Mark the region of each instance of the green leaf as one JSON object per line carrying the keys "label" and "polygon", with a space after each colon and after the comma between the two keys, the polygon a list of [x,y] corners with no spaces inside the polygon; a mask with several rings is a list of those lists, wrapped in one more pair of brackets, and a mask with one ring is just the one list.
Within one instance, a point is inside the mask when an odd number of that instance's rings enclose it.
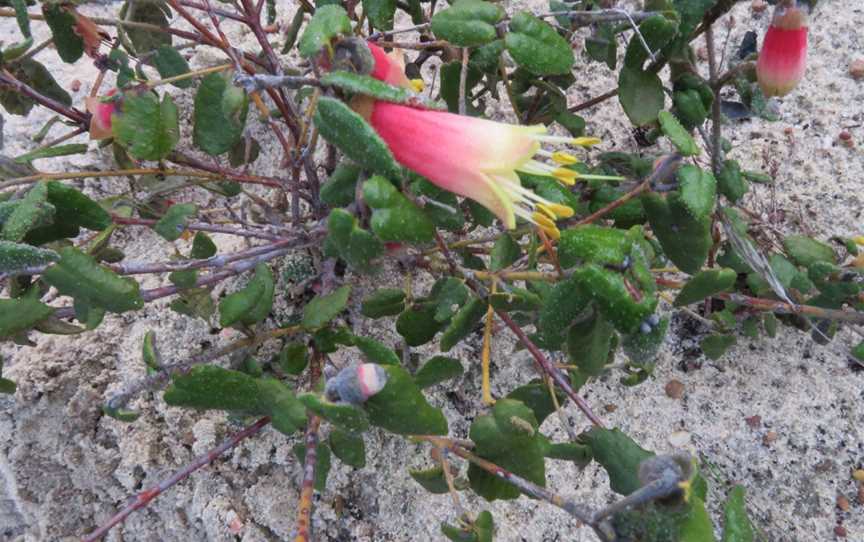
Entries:
{"label": "green leaf", "polygon": [[7,338],[28,330],[41,321],[47,318],[54,312],[53,308],[43,304],[37,300],[29,298],[21,298],[17,299],[0,299],[0,338]]}
{"label": "green leaf", "polygon": [[333,209],[329,217],[328,222],[329,235],[325,244],[331,244],[338,256],[345,260],[348,265],[360,272],[369,272],[374,270],[370,262],[383,253],[384,247],[380,240],[371,233],[359,227],[356,218],[347,211],[340,209]]}
{"label": "green leaf", "polygon": [[15,273],[31,267],[39,266],[58,261],[60,257],[57,253],[52,250],[44,249],[25,244],[21,244],[3,240],[0,240],[0,274]]}
{"label": "green leaf", "polygon": [[685,156],[694,156],[699,155],[700,149],[693,138],[675,117],[667,111],[661,111],[658,117],[663,133],[667,136],[680,153]]}
{"label": "green leaf", "polygon": [[808,267],[818,262],[823,262],[836,263],[836,256],[831,246],[811,238],[803,235],[791,235],[784,238],[783,245],[790,258],[797,264],[806,267]]}
{"label": "green leaf", "polygon": [[628,436],[616,428],[611,430],[599,427],[595,427],[581,434],[577,442],[588,445],[591,449],[594,458],[606,471],[609,477],[611,490],[623,495],[628,495],[641,486],[638,476],[639,464],[644,460],[655,455],[654,453],[642,448]]}
{"label": "green leaf", "polygon": [[457,0],[452,6],[438,12],[432,17],[431,28],[436,37],[447,41],[456,46],[467,47],[482,45],[495,39],[497,35],[495,26],[504,16],[504,9],[492,3],[478,0]]}
{"label": "green leaf", "polygon": [[81,143],[82,144],[75,144],[57,145],[50,147],[38,149],[16,157],[15,160],[20,163],[24,163],[31,162],[38,159],[73,155],[86,153],[89,145]]}
{"label": "green leaf", "polygon": [[497,292],[489,296],[489,303],[493,308],[507,312],[514,311],[533,311],[539,309],[543,305],[541,297],[536,293],[517,287],[511,287],[505,292]]}
{"label": "green leaf", "polygon": [[193,259],[206,259],[214,256],[217,252],[217,247],[210,237],[205,232],[197,232],[193,239],[193,245],[189,256]]}
{"label": "green leaf", "polygon": [[429,360],[418,370],[414,376],[414,381],[417,386],[422,389],[426,388],[447,380],[460,376],[463,372],[463,368],[460,361],[453,358],[442,356],[435,356]]}
{"label": "green leaf", "polygon": [[[179,52],[172,47],[163,44],[159,46],[152,60],[161,78],[165,79],[185,74],[189,72],[189,67],[187,62]],[[170,83],[174,86],[181,89],[193,86],[193,78],[185,78]]]}
{"label": "green leaf", "polygon": [[401,313],[404,309],[405,292],[400,289],[379,289],[361,302],[361,313],[370,318],[380,318],[384,316],[392,316]]}
{"label": "green leaf", "polygon": [[148,369],[148,374],[161,369],[161,359],[156,346],[155,332],[151,330],[146,333],[142,342],[142,359],[145,365]]}
{"label": "green leaf", "polygon": [[380,30],[393,30],[393,20],[396,7],[396,0],[362,0],[363,10],[369,20],[374,28]]}
{"label": "green leaf", "polygon": [[386,179],[376,174],[364,183],[363,188],[364,199],[374,210],[370,225],[373,231],[381,240],[414,243],[421,243],[430,242],[434,237],[434,226],[424,212],[420,209]]}
{"label": "green leaf", "polygon": [[558,253],[560,264],[565,268],[570,268],[583,263],[595,263],[608,266],[623,267],[630,254],[633,244],[624,230],[594,225],[590,224],[564,230],[559,241]]}
{"label": "green leaf", "polygon": [[745,195],[749,188],[747,179],[742,174],[739,163],[734,160],[725,160],[722,168],[717,178],[718,185],[717,188],[718,192],[726,197],[731,203],[735,203]]}
{"label": "green leaf", "polygon": [[708,514],[703,501],[698,497],[692,496],[690,500],[688,513],[680,525],[680,538],[681,542],[715,542],[714,531],[713,524]]}
{"label": "green leaf", "polygon": [[447,352],[460,341],[471,333],[486,313],[487,309],[487,303],[483,300],[478,298],[474,298],[461,308],[459,312],[455,315],[443,334],[440,343],[440,347],[442,351]]}
{"label": "green leaf", "polygon": [[588,56],[593,60],[599,62],[604,62],[610,69],[614,70],[617,63],[617,41],[615,31],[611,24],[598,24],[595,28],[591,36],[585,39],[585,50]]}
{"label": "green leaf", "polygon": [[505,37],[505,43],[507,50],[519,66],[537,75],[557,75],[569,73],[575,61],[573,53],[568,42],[561,37],[553,27],[527,12],[522,11],[513,16],[509,24],[509,31]]}
{"label": "green leaf", "polygon": [[540,311],[537,326],[538,331],[543,341],[543,346],[550,349],[556,349],[566,340],[566,332],[573,321],[588,305],[590,298],[582,289],[578,281],[569,279],[556,284],[548,296],[544,296],[543,305]]}
{"label": "green leaf", "polygon": [[67,63],[73,63],[80,59],[84,52],[84,40],[75,32],[76,19],[63,5],[45,2],[42,6],[42,11],[46,22],[51,30],[53,42],[60,58]]}
{"label": "green leaf", "polygon": [[394,433],[401,434],[446,435],[448,431],[447,421],[440,409],[434,408],[429,404],[409,374],[403,368],[393,365],[381,366],[388,373],[388,379],[384,388],[378,393],[369,398],[364,405],[366,411],[372,424]]}
{"label": "green leaf", "polygon": [[271,311],[275,286],[272,272],[266,264],[262,262],[256,266],[254,276],[245,287],[227,296],[219,303],[220,325],[226,327],[239,323],[247,325],[252,325],[265,319]]}
{"label": "green leaf", "polygon": [[467,301],[470,293],[462,280],[451,277],[445,277],[436,282],[430,294],[436,305],[435,320],[442,323],[449,321]]}
{"label": "green leaf", "polygon": [[716,360],[723,356],[728,349],[736,343],[736,337],[732,335],[715,334],[707,337],[701,342],[700,346],[708,359]]}
{"label": "green leaf", "polygon": [[449,488],[444,473],[443,469],[440,465],[433,468],[424,470],[414,469],[409,470],[409,475],[427,491],[433,494],[445,494],[449,492]]}
{"label": "green leaf", "polygon": [[101,408],[104,414],[119,421],[126,422],[134,422],[140,415],[140,413],[131,410],[119,408],[115,408],[105,405]]}
{"label": "green leaf", "polygon": [[[532,412],[539,426],[543,424],[544,420],[556,410],[555,403],[552,399],[551,391],[546,383],[538,379],[519,387],[510,392],[505,398],[518,401],[526,405]],[[555,390],[559,405],[565,404],[567,399],[563,392],[556,387]]]}
{"label": "green leaf", "polygon": [[331,431],[328,438],[328,442],[333,453],[337,457],[344,463],[356,468],[362,468],[366,466],[365,449],[365,444],[362,435],[350,432],[338,427],[334,427]]}
{"label": "green leaf", "polygon": [[753,542],[756,538],[747,513],[745,498],[745,490],[743,486],[736,485],[729,492],[724,508],[724,513],[723,542]]}
{"label": "green leaf", "polygon": [[[32,87],[45,96],[56,100],[65,105],[72,105],[72,98],[56,81],[49,70],[45,66],[31,58],[16,61],[14,65],[7,67],[18,80]],[[5,87],[0,87],[0,103],[10,114],[27,115],[36,103],[33,99],[13,89]]]}
{"label": "green leaf", "polygon": [[[329,446],[325,443],[319,442],[316,450],[317,458],[315,470],[315,482],[314,487],[319,493],[325,491],[327,477],[331,466],[331,455]],[[306,449],[305,444],[296,444],[293,449],[294,452],[301,464],[305,463]]]}
{"label": "green leaf", "polygon": [[620,72],[618,81],[619,87],[619,100],[625,113],[634,126],[645,126],[654,122],[665,105],[665,97],[662,83],[655,73],[639,70],[625,66]]}
{"label": "green leaf", "polygon": [[409,346],[419,346],[432,340],[437,333],[444,327],[444,323],[438,322],[435,318],[436,308],[434,304],[430,303],[423,303],[413,305],[400,314],[396,321],[396,330],[405,340]]}
{"label": "green leaf", "polygon": [[561,443],[551,444],[545,456],[551,459],[572,461],[581,468],[588,465],[593,458],[592,450],[588,446],[575,443]]}
{"label": "green leaf", "polygon": [[[590,294],[597,306],[620,333],[633,333],[655,311],[657,300],[653,282],[637,282],[630,273],[641,269],[642,273],[650,275],[643,265],[631,265],[627,276],[615,271],[601,267],[595,264],[587,264],[575,271],[572,278],[580,284],[582,291]],[[640,290],[640,296],[635,296],[632,291],[635,287]]]}
{"label": "green leaf", "polygon": [[140,294],[138,284],[133,278],[121,277],[106,267],[97,264],[92,257],[72,247],[66,247],[59,250],[60,261],[46,270],[42,277],[46,283],[55,287],[60,293],[74,298],[76,303],[81,302],[116,313],[139,309],[145,304]]}
{"label": "green leaf", "polygon": [[298,342],[293,342],[286,345],[275,358],[275,360],[283,371],[289,374],[296,375],[301,374],[308,364],[308,349],[306,345]]}
{"label": "green leaf", "polygon": [[[139,0],[134,2],[134,6],[131,21],[158,26],[164,29],[169,28],[169,19],[172,12],[162,0]],[[154,31],[148,28],[141,28],[129,27],[124,29],[135,50],[134,52],[139,56],[157,49],[161,46],[170,46],[172,42],[172,35],[167,32]],[[118,15],[118,19],[125,19],[129,5],[125,2]]]}
{"label": "green leaf", "polygon": [[[639,26],[639,30],[651,51],[656,53],[674,38],[677,33],[677,25],[662,15],[653,15],[642,22]],[[634,36],[629,42],[624,59],[625,67],[636,69],[642,69],[645,61],[649,59],[649,54],[641,40]]]}
{"label": "green leaf", "polygon": [[139,95],[127,94],[123,106],[123,114],[113,116],[112,129],[116,141],[126,148],[127,152],[133,157],[140,160],[160,160],[173,150],[179,139],[178,111],[170,95],[165,95],[161,101],[151,92],[146,92]]}
{"label": "green leaf", "polygon": [[[501,399],[494,405],[491,415],[478,416],[471,425],[469,436],[475,444],[475,453],[499,466],[540,486],[545,486],[545,462],[544,453],[546,444],[537,431],[538,426],[531,409],[519,401],[508,399]],[[502,479],[471,464],[468,471],[469,481],[474,492],[489,501],[497,499],[515,499],[521,495],[518,489]]]}
{"label": "green leaf", "polygon": [[180,238],[180,237],[185,230],[188,217],[193,216],[199,211],[195,204],[175,204],[170,207],[154,226],[153,228],[160,236],[169,241],[174,241]]}
{"label": "green leaf", "polygon": [[353,94],[363,94],[379,100],[400,104],[404,104],[416,100],[416,96],[406,89],[388,84],[367,75],[353,73],[345,71],[333,71],[322,76],[320,81],[323,85],[336,87]]}
{"label": "green leaf", "polygon": [[410,184],[410,190],[415,194],[423,197],[427,203],[423,209],[424,214],[432,221],[435,226],[455,232],[461,231],[465,225],[465,218],[456,195],[451,192],[441,189],[424,178],[419,178]]}
{"label": "green leaf", "polygon": [[66,237],[73,237],[78,235],[80,227],[98,231],[104,230],[113,224],[111,215],[98,203],[74,188],[56,181],[48,181],[47,186],[47,201],[55,208],[54,225],[41,227],[31,231],[28,235],[27,240],[34,243],[47,242]]}
{"label": "green leaf", "polygon": [[564,111],[557,114],[554,119],[558,124],[562,126],[574,137],[581,137],[585,135],[586,127],[586,122],[583,117],[566,111]]}
{"label": "green leaf", "polygon": [[32,38],[30,20],[27,11],[27,4],[25,0],[11,0],[9,4],[14,8],[17,22],[22,35],[26,38]]}
{"label": "green leaf", "polygon": [[355,406],[345,403],[334,403],[319,395],[314,393],[302,393],[297,397],[306,408],[337,426],[352,432],[362,432],[369,428],[369,422],[366,412]]}
{"label": "green leaf", "polygon": [[204,288],[196,288],[182,291],[177,298],[171,302],[170,307],[174,311],[187,316],[200,318],[209,323],[211,316],[215,313],[216,309],[215,305],[208,289]]}
{"label": "green leaf", "polygon": [[[228,151],[229,164],[234,168],[249,164],[250,165],[256,161],[260,155],[261,151],[260,143],[253,137],[241,137]],[[249,145],[248,148],[248,160],[247,157],[247,141]]]}
{"label": "green leaf", "polygon": [[44,182],[40,182],[32,187],[27,193],[13,208],[2,224],[2,240],[17,242],[22,240],[30,230],[35,227],[52,221],[56,212],[55,207],[47,202],[48,188]]}
{"label": "green leaf", "polygon": [[358,165],[343,161],[336,168],[321,188],[320,193],[321,202],[333,207],[346,206],[354,202],[355,198],[356,185],[361,169]]}
{"label": "green leaf", "polygon": [[[679,194],[672,192],[664,199],[661,195],[654,193],[645,194],[642,199],[649,222],[666,255],[678,268],[687,273],[694,274],[698,272],[706,261],[713,242],[711,235],[711,224],[709,219],[700,219],[694,216]],[[690,205],[698,205],[698,199],[693,197]],[[699,190],[694,190],[694,195]]]}
{"label": "green leaf", "polygon": [[679,26],[679,31],[683,38],[689,38],[690,34],[700,22],[709,8],[715,4],[715,0],[673,0],[673,4],[681,19]]}
{"label": "green leaf", "polygon": [[509,235],[505,233],[498,238],[492,248],[490,255],[490,271],[499,271],[513,264],[521,255],[521,249],[518,243]]}
{"label": "green leaf", "polygon": [[387,364],[398,365],[401,361],[395,352],[380,341],[368,337],[354,336],[354,345],[362,352],[369,362],[387,365]]}
{"label": "green leaf", "polygon": [[382,175],[398,177],[398,167],[389,148],[368,123],[359,115],[342,102],[334,98],[323,97],[318,100],[317,110],[314,118],[315,124],[324,138],[337,147],[349,158],[360,165]]}
{"label": "green leaf", "polygon": [[599,375],[610,360],[609,356],[615,331],[614,327],[600,314],[596,314],[593,318],[575,324],[569,329],[567,344],[570,361],[578,368],[570,371],[571,379],[578,388],[589,378]]}
{"label": "green leaf", "polygon": [[351,34],[351,23],[346,12],[342,7],[334,5],[318,6],[313,16],[300,39],[298,47],[301,57],[309,58],[317,54],[323,48],[329,45],[332,39],[340,34]]}
{"label": "green leaf", "polygon": [[713,212],[716,201],[716,180],[711,173],[692,165],[687,164],[678,169],[677,176],[679,183],[681,201],[690,213],[698,220],[707,220]]}
{"label": "green leaf", "polygon": [[737,274],[733,269],[724,268],[722,269],[714,269],[699,272],[685,285],[674,301],[674,306],[678,307],[687,305],[701,301],[706,298],[725,291],[731,290],[737,279]]}
{"label": "green leaf", "polygon": [[341,312],[346,308],[351,290],[351,286],[347,285],[338,288],[329,294],[316,296],[303,308],[302,326],[308,330],[313,330],[318,329],[324,326],[332,320]]}
{"label": "green leaf", "polygon": [[657,324],[652,326],[649,333],[644,333],[640,330],[631,334],[624,336],[621,345],[624,352],[632,364],[636,364],[641,368],[650,370],[650,366],[655,362],[659,349],[665,338],[670,318],[662,317]]}
{"label": "green leaf", "polygon": [[193,125],[193,143],[210,156],[216,156],[227,152],[241,140],[247,116],[249,100],[243,90],[231,84],[229,73],[211,73],[204,77],[195,97]]}

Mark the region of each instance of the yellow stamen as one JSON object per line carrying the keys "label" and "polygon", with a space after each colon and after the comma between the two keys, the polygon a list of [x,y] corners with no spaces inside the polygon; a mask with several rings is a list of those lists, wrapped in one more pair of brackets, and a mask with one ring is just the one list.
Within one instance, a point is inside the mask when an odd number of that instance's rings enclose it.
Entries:
{"label": "yellow stamen", "polygon": [[857,236],[853,238],[853,240],[856,244],[860,245],[864,245],[864,235],[860,236]]}
{"label": "yellow stamen", "polygon": [[534,212],[532,215],[532,220],[539,226],[544,229],[547,228],[556,228],[555,222],[544,214],[540,212]]}
{"label": "yellow stamen", "polygon": [[541,229],[551,240],[557,241],[560,239],[561,235],[560,231],[557,227],[553,226],[552,228],[541,227]]}
{"label": "yellow stamen", "polygon": [[558,216],[547,206],[542,203],[537,203],[537,209],[553,221],[557,220]]}
{"label": "yellow stamen", "polygon": [[575,145],[585,147],[590,147],[601,143],[603,141],[599,138],[595,137],[579,137],[573,139],[572,144]]}
{"label": "yellow stamen", "polygon": [[549,202],[551,203],[544,203],[538,204],[538,208],[552,213],[558,218],[570,218],[575,214],[573,209],[570,207],[565,205]]}
{"label": "yellow stamen", "polygon": [[[485,405],[493,405],[495,401],[491,394],[490,377],[491,347],[491,343],[493,327],[494,309],[490,303],[487,308],[483,340],[481,361],[482,381],[482,399]],[[493,280],[492,285],[492,294],[496,293],[497,282]]]}
{"label": "yellow stamen", "polygon": [[569,169],[563,168],[557,168],[550,174],[560,182],[565,185],[570,186],[574,185],[576,180],[579,176],[578,172]]}
{"label": "yellow stamen", "polygon": [[414,91],[418,93],[425,91],[425,82],[421,79],[411,79],[409,82]]}
{"label": "yellow stamen", "polygon": [[579,162],[578,158],[564,151],[555,151],[551,153],[551,159],[555,162],[562,165],[571,165],[575,164]]}

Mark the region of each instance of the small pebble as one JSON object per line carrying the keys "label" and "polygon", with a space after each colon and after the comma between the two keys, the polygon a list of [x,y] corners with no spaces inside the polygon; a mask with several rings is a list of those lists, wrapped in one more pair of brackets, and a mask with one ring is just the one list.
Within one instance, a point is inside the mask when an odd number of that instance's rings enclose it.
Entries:
{"label": "small pebble", "polygon": [[687,446],[691,441],[691,434],[686,431],[677,431],[668,436],[668,441],[673,447],[680,448]]}
{"label": "small pebble", "polygon": [[855,143],[850,132],[844,130],[839,134],[838,138],[841,144],[852,149],[855,145]]}
{"label": "small pebble", "polygon": [[71,81],[70,85],[70,89],[74,92],[78,92],[80,89],[81,85],[81,81],[77,79],[75,79]]}
{"label": "small pebble", "polygon": [[847,533],[846,529],[841,525],[837,525],[834,529],[834,532],[837,537],[844,538],[846,537]]}
{"label": "small pebble", "polygon": [[767,9],[768,5],[765,0],[752,0],[751,5],[751,10],[755,13],[762,13]]}
{"label": "small pebble", "polygon": [[864,469],[856,469],[852,474],[852,478],[860,482],[864,482]]}
{"label": "small pebble", "polygon": [[745,420],[746,423],[750,428],[755,429],[759,428],[761,424],[761,416],[755,415],[750,417],[746,417]]}
{"label": "small pebble", "polygon": [[604,410],[608,413],[611,413],[616,411],[618,407],[614,404],[608,404],[604,406]]}
{"label": "small pebble", "polygon": [[862,505],[864,505],[864,483],[860,483],[858,487],[857,498],[857,502]]}
{"label": "small pebble", "polygon": [[849,72],[853,79],[857,80],[861,80],[864,76],[864,59],[856,59],[850,63]]}
{"label": "small pebble", "polygon": [[837,508],[844,512],[849,511],[850,507],[849,501],[846,497],[842,495],[838,495],[836,499],[836,504]]}
{"label": "small pebble", "polygon": [[776,432],[772,431],[768,431],[763,437],[762,441],[765,446],[769,446],[772,443],[777,440],[778,436]]}
{"label": "small pebble", "polygon": [[667,396],[673,399],[679,399],[684,395],[685,388],[683,383],[676,379],[672,379],[666,384],[665,388],[665,392]]}

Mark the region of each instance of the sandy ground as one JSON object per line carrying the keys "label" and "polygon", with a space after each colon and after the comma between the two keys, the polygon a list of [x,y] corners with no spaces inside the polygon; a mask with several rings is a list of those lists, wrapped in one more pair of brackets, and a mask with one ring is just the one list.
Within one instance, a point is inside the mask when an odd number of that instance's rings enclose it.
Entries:
{"label": "sandy ground", "polygon": [[[700,336],[676,318],[653,379],[636,388],[623,387],[613,373],[585,387],[587,399],[610,426],[620,427],[647,448],[666,453],[680,446],[699,454],[707,466],[713,503],[720,501],[732,482],[747,486],[749,509],[765,541],[823,541],[835,539],[835,526],[842,522],[849,540],[864,541],[864,503],[858,502],[850,471],[864,466],[864,372],[851,369],[846,355],[856,336],[845,330],[828,346],[815,345],[808,336],[785,330],[774,340],[742,341],[718,363],[693,355]],[[132,315],[109,316],[98,330],[78,337],[38,336],[36,348],[2,346],[6,376],[18,382],[19,392],[0,400],[0,539],[20,541],[73,540],[103,522],[134,493],[152,485],[220,441],[239,426],[219,413],[201,414],[165,406],[159,393],[146,394],[131,404],[143,414],[131,425],[101,415],[104,399],[144,373],[139,349],[145,331],[156,330],[165,359],[178,360],[226,340],[201,321],[177,316],[161,300]],[[864,82],[854,82],[846,72],[851,59],[864,57],[864,7],[859,0],[836,0],[824,5],[813,20],[808,77],[798,90],[779,103],[780,122],[748,121],[729,127],[727,135],[735,147],[731,154],[749,168],[777,167],[776,188],[756,187],[745,203],[755,211],[785,213],[784,230],[802,229],[820,236],[862,234],[863,151],[838,144],[838,133],[849,130],[855,141],[864,142]],[[294,528],[300,469],[290,449],[296,441],[269,429],[177,486],[108,535],[110,541],[259,541],[288,539]],[[439,522],[456,518],[449,496],[429,496],[407,475],[407,468],[432,464],[425,449],[374,430],[366,436],[368,465],[359,471],[335,463],[325,492],[316,498],[314,521],[318,541],[441,540]],[[590,541],[594,536],[555,508],[526,499],[490,505],[468,496],[464,504],[470,510],[492,509],[500,541]],[[430,399],[445,410],[454,435],[465,436],[471,419],[479,410],[479,336],[473,336],[455,349],[468,371],[450,386],[433,388]],[[592,465],[583,470],[550,461],[548,485],[566,496],[596,507],[612,500],[605,473]],[[604,138],[607,148],[636,148],[618,104],[614,100],[585,112],[589,132]],[[499,396],[531,377],[527,361],[511,354],[512,340],[504,337],[496,342],[493,354],[493,392]],[[149,231],[133,230],[118,237],[129,258],[159,260],[169,257],[172,248]],[[15,155],[36,146],[26,136],[51,115],[36,109],[28,119],[6,116],[6,155]],[[606,68],[593,64],[582,68],[569,100],[574,104],[613,87]],[[48,61],[56,78],[84,82],[73,98],[81,105],[94,69]],[[93,151],[84,156],[39,163],[46,169],[67,170],[107,166],[110,156]],[[768,17],[751,17],[747,3],[736,9],[731,45],[748,29],[763,30]],[[369,332],[395,345],[393,325],[358,319],[351,321],[358,333]],[[264,139],[266,155],[255,165],[264,174],[275,172],[274,145]],[[82,186],[96,196],[117,191],[113,182],[86,181]],[[679,400],[667,398],[663,387],[673,377],[684,383],[685,393]],[[555,440],[567,437],[555,415],[542,428]],[[192,57],[192,67],[204,66],[218,58],[206,50]],[[567,407],[577,432],[588,427],[577,411]],[[14,35],[14,20],[0,20],[0,35]],[[353,299],[380,285],[380,279],[362,283]],[[852,509],[842,513],[835,504],[839,494],[848,497]],[[276,312],[286,315],[294,309],[280,296]],[[191,111],[189,97],[179,99],[181,111]],[[350,362],[354,352],[337,355],[337,361]],[[233,248],[229,239],[217,239],[223,249]]]}

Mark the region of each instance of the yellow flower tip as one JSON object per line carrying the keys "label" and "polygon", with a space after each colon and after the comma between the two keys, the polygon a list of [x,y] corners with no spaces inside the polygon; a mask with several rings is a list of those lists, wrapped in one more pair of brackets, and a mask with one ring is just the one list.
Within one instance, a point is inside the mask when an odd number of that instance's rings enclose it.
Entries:
{"label": "yellow flower tip", "polygon": [[424,91],[426,87],[424,81],[421,79],[412,79],[409,81],[412,88],[415,92],[419,93]]}
{"label": "yellow flower tip", "polygon": [[857,236],[853,238],[853,240],[856,244],[864,246],[864,235],[860,236]]}
{"label": "yellow flower tip", "polygon": [[682,490],[684,494],[683,497],[685,502],[689,502],[692,494],[692,487],[691,480],[687,480],[678,483],[678,487]]}
{"label": "yellow flower tip", "polygon": [[579,162],[578,158],[566,152],[562,151],[552,151],[551,159],[555,162],[562,165],[571,165],[575,164]]}
{"label": "yellow flower tip", "polygon": [[563,168],[557,168],[550,173],[557,180],[563,184],[569,186],[573,186],[579,176],[578,172],[569,169]]}
{"label": "yellow flower tip", "polygon": [[572,140],[572,144],[577,146],[588,147],[600,144],[603,141],[599,138],[595,137],[577,137]]}
{"label": "yellow flower tip", "polygon": [[541,229],[551,240],[556,241],[560,240],[561,235],[560,230],[556,227],[553,226],[552,228],[548,228],[542,227]]}
{"label": "yellow flower tip", "polygon": [[575,214],[573,209],[568,206],[550,202],[548,203],[538,204],[538,207],[542,210],[546,212],[554,214],[556,218],[570,218]]}

